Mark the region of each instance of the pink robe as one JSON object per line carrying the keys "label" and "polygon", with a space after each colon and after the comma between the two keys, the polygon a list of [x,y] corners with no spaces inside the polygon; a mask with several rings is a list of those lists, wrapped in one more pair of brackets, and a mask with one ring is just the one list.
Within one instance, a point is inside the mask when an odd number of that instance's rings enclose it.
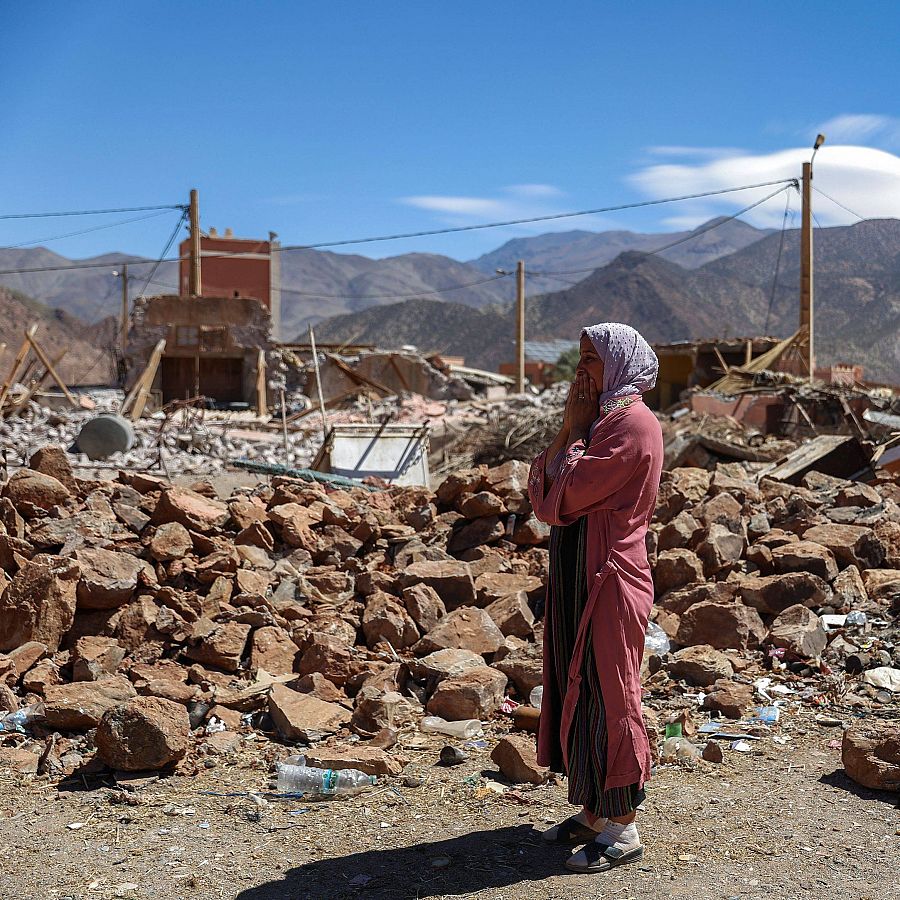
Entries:
{"label": "pink robe", "polygon": [[[588,448],[581,440],[570,445],[556,480],[544,494],[546,451],[534,459],[529,478],[529,493],[536,517],[551,525],[568,525],[587,515],[587,582],[590,594],[579,627],[562,710],[554,707],[553,698],[544,696],[538,742],[539,763],[549,765],[560,749],[567,764],[568,737],[580,690],[582,663],[589,631],[606,713],[608,743],[604,790],[647,782],[651,766],[650,748],[641,710],[640,672],[646,627],[655,594],[644,539],[655,507],[663,459],[663,444],[660,423],[642,401],[637,402],[602,416],[593,426]],[[552,670],[552,637],[545,635],[544,680]]]}

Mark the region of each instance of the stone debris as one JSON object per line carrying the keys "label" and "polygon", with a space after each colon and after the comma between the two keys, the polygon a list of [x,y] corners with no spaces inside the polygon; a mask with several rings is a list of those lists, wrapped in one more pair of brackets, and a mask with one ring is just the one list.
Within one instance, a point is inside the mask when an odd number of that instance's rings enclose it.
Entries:
{"label": "stone debris", "polygon": [[[312,765],[355,768],[384,778],[400,774],[405,763],[398,735],[416,728],[424,715],[483,722],[501,772],[512,782],[542,784],[550,774],[536,763],[533,734],[514,731],[507,698],[529,707],[532,690],[540,684],[549,529],[534,520],[527,496],[528,465],[521,460],[457,469],[435,487],[346,487],[278,475],[220,498],[209,481],[177,483],[125,468],[109,481],[78,477],[60,448],[46,447],[6,481],[0,495],[0,706],[31,711],[25,738],[0,735],[0,755],[21,749],[15,767],[29,772],[50,742],[67,741],[68,752],[39,770],[68,775],[91,758],[112,768],[193,771],[250,745],[299,744]],[[800,704],[866,712],[874,720],[895,701],[900,671],[899,485],[888,476],[863,485],[811,472],[796,486],[757,474],[758,463],[719,462],[712,470],[688,467],[665,471],[647,546],[658,594],[650,617],[668,638],[669,649],[657,642],[644,658],[645,717],[657,757],[666,721],[683,724],[685,738],[697,734],[697,719],[727,719],[742,730],[762,706],[788,711]],[[853,745],[848,773],[881,770],[883,744],[868,738]],[[667,754],[692,765],[720,761],[715,741],[703,751]]]}

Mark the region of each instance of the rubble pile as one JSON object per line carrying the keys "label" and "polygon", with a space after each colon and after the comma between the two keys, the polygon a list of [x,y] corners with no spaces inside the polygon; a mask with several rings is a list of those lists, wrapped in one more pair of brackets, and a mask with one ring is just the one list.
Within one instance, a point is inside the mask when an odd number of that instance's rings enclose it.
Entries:
{"label": "rubble pile", "polygon": [[[264,749],[269,761],[287,752],[279,744],[305,744],[308,763],[390,777],[402,771],[405,759],[393,749],[399,732],[416,732],[424,716],[483,721],[500,738],[510,731],[509,713],[541,682],[541,642],[549,528],[534,518],[527,496],[527,465],[517,461],[456,471],[436,488],[349,489],[280,476],[221,500],[205,481],[184,488],[147,473],[122,471],[113,482],[75,478],[64,450],[47,446],[10,477],[0,492],[0,693],[0,765],[57,777],[103,769],[196,771],[249,742]],[[864,719],[865,734],[847,737],[855,776],[886,786],[900,771],[884,721],[900,688],[900,484],[894,479],[865,485],[811,473],[798,488],[764,478],[757,483],[740,464],[721,464],[714,470],[683,468],[665,472],[648,547],[659,595],[652,618],[671,646],[649,640],[645,660],[646,714],[651,733],[676,720],[688,736],[693,716],[746,720],[760,703],[809,704]],[[493,759],[512,780],[542,783],[528,735],[514,734],[496,746]]]}

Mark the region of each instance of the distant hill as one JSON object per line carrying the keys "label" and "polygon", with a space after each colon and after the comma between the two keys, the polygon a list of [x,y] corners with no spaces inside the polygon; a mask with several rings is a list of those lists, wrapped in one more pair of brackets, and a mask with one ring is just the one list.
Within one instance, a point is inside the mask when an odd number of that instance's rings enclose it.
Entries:
{"label": "distant hill", "polygon": [[712,260],[733,253],[766,237],[772,231],[758,229],[739,220],[726,221],[718,217],[691,231],[641,234],[629,231],[607,231],[603,232],[575,231],[550,233],[508,241],[499,248],[472,261],[472,265],[486,272],[492,272],[497,268],[512,269],[520,258],[526,262],[526,272],[530,268],[552,271],[586,268],[597,268],[606,264],[623,252],[634,250],[650,252],[679,241],[684,241],[658,255],[685,268],[696,268]]}
{"label": "distant hill", "polygon": [[[607,320],[629,322],[652,341],[759,335],[788,336],[798,323],[799,234],[787,231],[775,294],[772,290],[780,235],[773,234],[728,256],[690,270],[643,252],[626,252],[569,289],[529,297],[526,315],[528,334],[531,339],[573,338],[585,324]],[[815,234],[817,351],[819,363],[860,362],[870,379],[900,384],[900,220],[884,220],[822,230]],[[513,318],[511,310],[489,316],[458,306],[450,319],[442,304],[416,305],[398,304],[386,309],[368,311],[364,317],[366,341],[389,347],[408,342],[464,355],[470,364],[490,368],[512,359]],[[358,340],[359,317],[323,321],[316,329],[331,341]],[[407,318],[415,320],[415,335],[399,340],[393,330]],[[449,335],[447,327],[459,330]]]}
{"label": "distant hill", "polygon": [[[106,383],[112,377],[110,355],[107,349],[112,332],[104,325],[88,329],[83,323],[62,310],[54,310],[19,293],[0,287],[0,342],[6,343],[6,349],[0,361],[0,371],[5,379],[12,364],[13,358],[23,341],[25,329],[37,322],[38,328],[35,338],[51,359],[55,360],[62,351],[67,351],[56,368],[62,378],[70,385],[81,383],[87,384]],[[53,386],[52,380],[48,380],[47,385]]]}

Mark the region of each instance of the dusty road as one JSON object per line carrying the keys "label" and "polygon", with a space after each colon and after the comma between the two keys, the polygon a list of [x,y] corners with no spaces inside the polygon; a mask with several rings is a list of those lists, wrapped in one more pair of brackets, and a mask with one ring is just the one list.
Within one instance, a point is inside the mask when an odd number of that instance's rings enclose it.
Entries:
{"label": "dusty road", "polygon": [[896,900],[900,895],[900,815],[896,795],[870,793],[845,779],[840,766],[839,729],[816,727],[809,712],[800,712],[786,721],[779,732],[790,740],[782,746],[767,738],[754,744],[752,753],[726,752],[725,763],[688,770],[666,766],[657,771],[641,821],[646,853],[643,862],[602,877],[565,874],[565,849],[544,847],[532,831],[569,813],[561,784],[500,794],[487,747],[453,770],[435,766],[436,746],[415,737],[403,752],[411,761],[406,771],[425,780],[416,788],[400,780],[357,798],[325,805],[273,799],[262,805],[251,797],[204,794],[269,790],[269,778],[260,752],[248,749],[195,776],[173,776],[129,792],[116,789],[112,778],[90,778],[61,785],[4,773],[0,811],[0,897],[34,900],[133,898],[260,900],[319,898],[534,900],[594,898],[806,898],[846,900]]}

